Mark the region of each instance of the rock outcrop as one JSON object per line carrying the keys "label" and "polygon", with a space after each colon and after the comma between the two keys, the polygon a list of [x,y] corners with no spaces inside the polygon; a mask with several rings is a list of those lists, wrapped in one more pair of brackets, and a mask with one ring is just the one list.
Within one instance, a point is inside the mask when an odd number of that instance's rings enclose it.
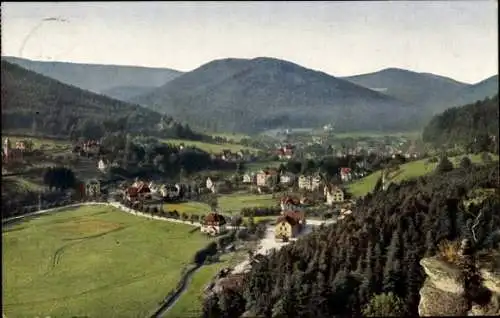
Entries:
{"label": "rock outcrop", "polygon": [[481,279],[480,292],[482,299],[471,299],[465,289],[465,281],[460,268],[436,257],[422,259],[420,263],[424,270],[427,276],[423,286],[420,291],[419,316],[474,316],[481,315],[496,316],[500,315],[500,267],[495,259],[500,260],[500,254],[494,254],[476,261],[475,267]]}

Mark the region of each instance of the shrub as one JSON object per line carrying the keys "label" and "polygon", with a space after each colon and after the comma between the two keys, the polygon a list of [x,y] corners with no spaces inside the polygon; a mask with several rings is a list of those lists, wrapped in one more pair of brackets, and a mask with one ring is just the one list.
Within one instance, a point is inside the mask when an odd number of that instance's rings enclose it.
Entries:
{"label": "shrub", "polygon": [[465,156],[461,159],[460,163],[460,167],[464,169],[469,169],[472,165],[472,163],[469,157]]}
{"label": "shrub", "polygon": [[460,243],[457,241],[448,241],[446,240],[441,242],[438,246],[438,256],[444,260],[450,263],[456,264],[459,261],[460,257]]}
{"label": "shrub", "polygon": [[364,317],[392,317],[403,316],[403,304],[401,300],[395,295],[391,292],[373,296],[370,301],[365,307],[362,311]]}
{"label": "shrub", "polygon": [[443,156],[439,162],[436,168],[436,171],[440,173],[448,172],[452,170],[453,170],[453,165],[451,161],[445,156]]}

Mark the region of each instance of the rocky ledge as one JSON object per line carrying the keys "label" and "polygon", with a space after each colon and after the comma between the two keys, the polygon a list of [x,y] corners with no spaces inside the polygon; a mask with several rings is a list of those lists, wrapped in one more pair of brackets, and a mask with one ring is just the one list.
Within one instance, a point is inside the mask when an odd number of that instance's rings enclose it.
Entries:
{"label": "rocky ledge", "polygon": [[491,254],[476,261],[476,267],[477,271],[481,277],[481,286],[484,290],[485,298],[480,304],[467,298],[464,286],[464,279],[458,266],[446,262],[436,257],[425,258],[419,261],[427,276],[423,286],[420,291],[419,316],[476,316],[480,315],[493,316],[500,316],[500,266],[497,265],[500,260],[500,252]]}

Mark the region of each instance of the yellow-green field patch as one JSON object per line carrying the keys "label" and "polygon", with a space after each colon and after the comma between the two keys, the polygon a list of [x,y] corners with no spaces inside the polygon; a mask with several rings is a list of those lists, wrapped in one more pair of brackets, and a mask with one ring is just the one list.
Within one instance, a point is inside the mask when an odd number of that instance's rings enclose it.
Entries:
{"label": "yellow-green field patch", "polygon": [[278,205],[278,199],[273,199],[271,194],[260,194],[238,193],[233,194],[220,196],[218,199],[219,207],[224,213],[229,213],[236,214],[240,212],[242,208],[261,207],[269,207]]}

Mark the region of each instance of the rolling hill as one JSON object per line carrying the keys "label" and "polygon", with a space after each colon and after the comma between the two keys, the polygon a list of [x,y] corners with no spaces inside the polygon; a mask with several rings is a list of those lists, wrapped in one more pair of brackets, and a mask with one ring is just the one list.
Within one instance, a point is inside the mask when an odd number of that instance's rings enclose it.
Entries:
{"label": "rolling hill", "polygon": [[131,101],[151,108],[156,111],[169,113],[199,127],[225,131],[252,132],[275,128],[288,127],[298,128],[316,126],[333,123],[338,130],[384,130],[408,128],[418,123],[418,114],[415,109],[396,99],[324,73],[308,69],[287,61],[269,58],[257,58],[253,59],[223,59],[210,62],[192,71],[182,75],[149,93],[132,98]]}
{"label": "rolling hill", "polygon": [[477,84],[470,84],[459,82],[453,79],[429,73],[421,73],[395,68],[389,68],[376,72],[342,78],[353,83],[388,95],[413,105],[431,115],[438,113],[448,108],[473,102],[498,93],[498,76],[494,76],[484,81]]}
{"label": "rolling hill", "polygon": [[25,69],[17,65],[1,60],[1,96],[2,118],[2,131],[15,130],[33,130],[37,134],[59,136],[67,136],[76,131],[84,131],[89,134],[97,134],[103,130],[114,131],[124,129],[131,132],[146,132],[163,136],[174,136],[182,138],[179,134],[192,134],[189,129],[182,127],[171,118],[140,106],[116,100],[80,89]]}
{"label": "rolling hill", "polygon": [[177,77],[182,73],[178,71],[166,68],[151,68],[131,66],[88,64],[61,62],[44,62],[6,56],[1,59],[19,65],[22,67],[35,72],[52,78],[67,84],[72,85],[91,92],[104,94],[110,97],[121,99],[128,99],[134,95],[134,93],[140,94],[144,93],[150,89],[158,87]]}

